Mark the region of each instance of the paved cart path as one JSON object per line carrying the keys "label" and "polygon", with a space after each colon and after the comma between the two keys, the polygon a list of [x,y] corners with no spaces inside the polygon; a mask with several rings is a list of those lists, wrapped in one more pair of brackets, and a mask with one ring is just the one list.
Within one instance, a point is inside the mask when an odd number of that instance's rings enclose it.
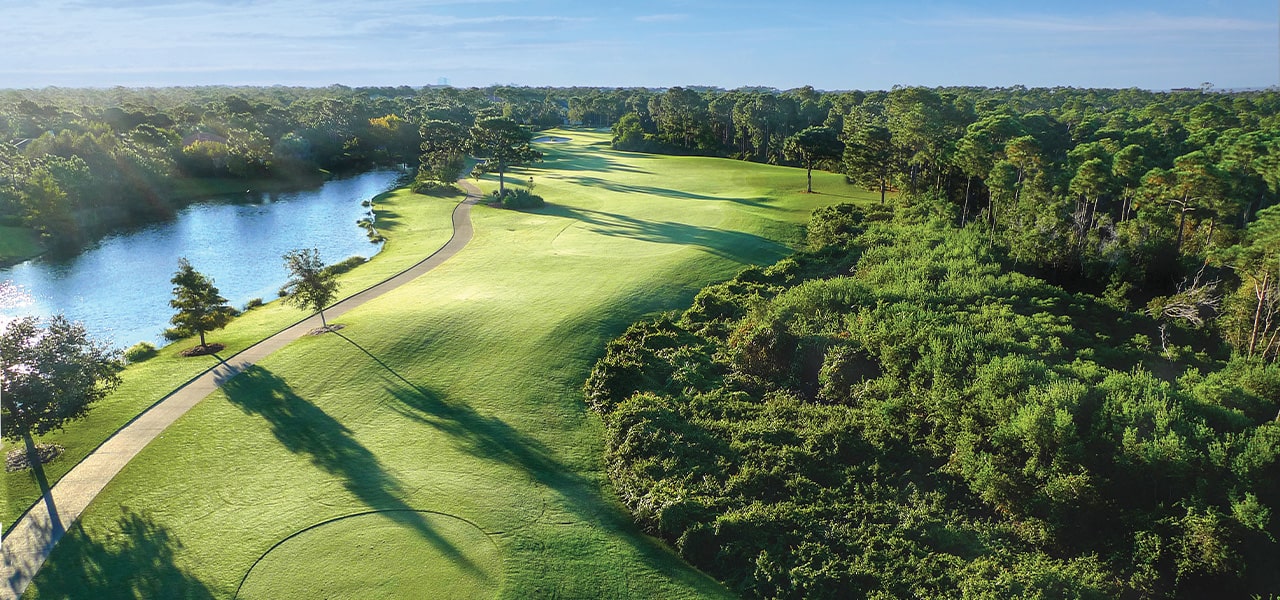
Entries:
{"label": "paved cart path", "polygon": [[[120,429],[64,476],[5,533],[0,549],[0,600],[15,600],[20,597],[57,542],[91,502],[127,463],[171,424],[224,383],[286,345],[320,326],[320,316],[313,315],[228,358],[172,393]],[[340,301],[325,311],[329,320],[337,319],[348,311],[403,285],[431,270],[453,257],[472,240],[471,209],[482,197],[479,189],[466,180],[459,180],[468,195],[452,212],[453,235],[445,245],[419,263],[373,286]]]}

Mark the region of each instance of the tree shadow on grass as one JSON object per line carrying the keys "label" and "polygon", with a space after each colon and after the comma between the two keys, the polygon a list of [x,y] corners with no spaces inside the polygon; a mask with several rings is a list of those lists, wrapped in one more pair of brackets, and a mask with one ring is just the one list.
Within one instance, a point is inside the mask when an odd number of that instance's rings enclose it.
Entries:
{"label": "tree shadow on grass", "polygon": [[[457,443],[459,448],[481,460],[505,463],[525,473],[534,481],[555,494],[563,508],[581,523],[591,527],[611,529],[621,532],[620,539],[631,545],[639,557],[656,570],[698,585],[705,584],[699,576],[685,572],[671,573],[673,566],[679,563],[670,550],[653,538],[645,537],[628,514],[617,505],[609,503],[599,484],[579,475],[557,460],[542,443],[494,416],[482,415],[469,405],[445,400],[431,391],[408,380],[381,359],[347,335],[337,334],[369,357],[389,373],[399,384],[389,384],[384,388],[399,404],[394,410],[408,419],[431,426]],[[579,523],[561,523],[542,521],[542,525],[570,525]]]}
{"label": "tree shadow on grass", "polygon": [[378,209],[376,213],[376,218],[373,223],[376,228],[385,231],[393,231],[399,228],[401,224],[401,214],[392,210],[382,209]]}
{"label": "tree shadow on grass", "polygon": [[[435,394],[403,377],[389,365],[350,337],[340,332],[333,333],[365,354],[391,375],[400,385],[386,385],[386,391],[400,403],[391,407],[398,413],[415,421],[429,425],[448,435],[470,454],[488,460],[495,460],[516,466],[527,472],[537,481],[553,489],[563,491],[572,487],[587,485],[587,481],[575,475],[552,457],[548,450],[539,442],[513,428],[499,418],[482,415],[469,405],[443,401]],[[575,497],[580,494],[564,494]]]}
{"label": "tree shadow on grass", "polygon": [[583,186],[600,188],[621,193],[652,195],[682,199],[721,201],[731,202],[755,207],[776,208],[769,204],[769,198],[764,197],[744,198],[706,195],[663,187],[627,184],[591,176],[569,176],[566,180]]}
{"label": "tree shadow on grass", "polygon": [[538,212],[548,215],[573,219],[589,224],[591,231],[609,236],[621,237],[657,243],[699,247],[719,257],[740,261],[743,256],[754,256],[765,262],[773,262],[789,254],[789,248],[778,242],[758,235],[742,232],[669,221],[649,221],[615,213],[556,205],[549,205]]}
{"label": "tree shadow on grass", "polygon": [[586,171],[609,172],[623,172],[643,174],[651,174],[653,172],[638,168],[600,153],[553,150],[546,152],[543,160],[536,164],[536,168],[559,171]]}
{"label": "tree shadow on grass", "polygon": [[384,469],[377,457],[354,438],[352,431],[318,407],[297,395],[285,381],[270,371],[255,364],[221,386],[231,402],[249,414],[260,416],[267,421],[274,436],[291,452],[307,456],[315,466],[332,475],[340,478],[348,491],[371,509],[389,511],[382,514],[387,518],[413,528],[459,566],[473,573],[483,573],[476,565],[430,526],[423,516],[400,498],[406,492],[399,481]]}
{"label": "tree shadow on grass", "polygon": [[77,523],[69,532],[40,571],[35,582],[41,597],[101,599],[116,598],[163,598],[198,600],[215,598],[213,592],[193,575],[174,562],[175,553],[184,546],[176,535],[144,514],[135,513],[126,509],[109,532],[90,536]]}

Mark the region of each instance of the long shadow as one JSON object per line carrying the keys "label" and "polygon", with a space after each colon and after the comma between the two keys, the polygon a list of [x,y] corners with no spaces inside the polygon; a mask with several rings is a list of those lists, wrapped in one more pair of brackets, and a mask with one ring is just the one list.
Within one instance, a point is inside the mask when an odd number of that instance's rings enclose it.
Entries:
{"label": "long shadow", "polygon": [[725,201],[757,207],[773,208],[766,197],[744,198],[713,196],[662,187],[628,184],[590,176],[571,176],[564,178],[568,181],[584,186],[601,188],[616,192],[655,195],[673,198],[718,201]]}
{"label": "long shadow", "polygon": [[387,209],[378,209],[374,223],[375,227],[384,231],[392,231],[398,228],[401,223],[401,215],[397,212]]}
{"label": "long shadow", "polygon": [[[454,440],[459,448],[481,460],[502,462],[523,471],[534,481],[551,491],[560,499],[562,507],[580,521],[595,526],[611,527],[625,533],[622,537],[655,569],[667,570],[671,567],[669,550],[653,539],[645,537],[627,513],[617,509],[606,500],[599,483],[582,477],[557,460],[541,442],[511,426],[499,418],[480,414],[471,405],[449,401],[406,378],[369,350],[348,336],[340,337],[365,354],[394,377],[401,385],[388,384],[384,389],[401,405],[391,407],[406,418],[432,427]],[[680,573],[675,577],[688,578],[690,574]]]}
{"label": "long shadow", "polygon": [[747,233],[669,221],[649,221],[615,213],[556,205],[549,205],[539,210],[540,214],[575,219],[591,225],[592,231],[610,236],[623,237],[656,243],[698,246],[719,257],[740,260],[743,255],[742,249],[750,249],[763,255],[763,260],[778,260],[790,251],[785,245],[770,239]]}
{"label": "long shadow", "polygon": [[564,171],[625,172],[643,174],[652,174],[652,172],[632,166],[599,153],[593,153],[552,150],[545,153],[543,160],[536,165],[540,168]]}
{"label": "long shadow", "polygon": [[23,438],[31,471],[41,491],[41,499],[44,503],[49,516],[51,529],[49,533],[50,539],[55,541],[64,534],[61,519],[52,495],[52,491],[43,467],[35,442],[30,434],[25,434]]}
{"label": "long shadow", "polygon": [[339,336],[368,356],[399,381],[401,385],[387,385],[385,389],[400,405],[391,407],[399,414],[414,421],[428,425],[449,436],[466,452],[481,459],[506,463],[525,471],[537,482],[558,493],[578,516],[585,519],[597,519],[600,510],[583,502],[586,497],[594,494],[595,485],[574,473],[554,458],[542,443],[512,427],[499,418],[480,414],[470,405],[442,400],[438,395],[406,378],[377,356],[348,336]]}
{"label": "long shadow", "polygon": [[70,529],[69,533],[46,562],[33,583],[38,588],[41,597],[99,599],[122,598],[166,598],[196,600],[211,599],[215,597],[210,588],[175,562],[175,552],[183,546],[177,535],[145,515],[125,510],[109,534],[92,537],[77,524]]}
{"label": "long shadow", "polygon": [[260,416],[268,422],[275,437],[291,452],[308,456],[315,466],[341,479],[346,489],[372,509],[390,511],[383,514],[388,518],[413,528],[461,567],[478,574],[482,571],[448,541],[439,535],[427,522],[424,517],[401,499],[404,489],[398,480],[384,469],[375,455],[356,440],[350,430],[318,407],[297,395],[285,381],[270,371],[255,365],[223,384],[222,388],[232,403],[247,413]]}

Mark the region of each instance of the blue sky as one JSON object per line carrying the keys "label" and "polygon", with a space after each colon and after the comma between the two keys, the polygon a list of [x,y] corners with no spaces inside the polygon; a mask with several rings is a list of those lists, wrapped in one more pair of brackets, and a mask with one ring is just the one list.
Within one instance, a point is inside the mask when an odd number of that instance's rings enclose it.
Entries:
{"label": "blue sky", "polygon": [[349,85],[424,85],[446,78],[452,85],[655,86],[690,85],[795,87],[808,84],[821,89],[886,89],[894,85],[1003,85],[1171,88],[1211,82],[1220,88],[1280,86],[1280,3],[1275,0],[1102,0],[969,2],[934,0],[874,1],[721,1],[431,0],[0,0],[0,87],[224,84]]}

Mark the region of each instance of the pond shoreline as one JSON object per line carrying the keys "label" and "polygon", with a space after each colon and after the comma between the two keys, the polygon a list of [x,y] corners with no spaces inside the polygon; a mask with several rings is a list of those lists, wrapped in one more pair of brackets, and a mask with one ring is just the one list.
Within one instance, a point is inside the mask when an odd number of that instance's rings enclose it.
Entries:
{"label": "pond shoreline", "polygon": [[[237,202],[229,197],[239,194],[284,194],[316,190],[329,181],[354,177],[373,172],[397,170],[398,165],[376,165],[370,168],[331,172],[325,170],[283,173],[276,176],[248,179],[210,178],[174,178],[172,188],[157,198],[160,204],[154,212],[129,215],[96,214],[91,217],[81,214],[79,218],[100,224],[93,226],[83,226],[82,238],[74,243],[52,246],[36,241],[38,252],[7,255],[0,253],[0,269],[4,269],[53,253],[58,260],[66,260],[93,247],[97,243],[111,236],[125,234],[154,225],[172,221],[183,209],[200,202],[216,201],[225,197],[227,202]],[[34,231],[21,226],[12,226],[13,230],[29,232],[33,237],[38,237]]]}
{"label": "pond shoreline", "polygon": [[284,252],[301,247],[317,247],[326,262],[338,262],[353,256],[372,257],[381,249],[356,222],[370,218],[372,198],[398,184],[402,173],[392,170],[378,170],[328,180],[313,189],[289,191],[253,191],[193,198],[170,219],[121,229],[69,253],[49,252],[0,268],[0,281],[12,282],[29,300],[3,309],[7,316],[65,314],[69,319],[83,321],[92,333],[123,349],[141,340],[164,346],[163,331],[173,313],[168,305],[171,277],[179,258],[188,258],[197,269],[212,278],[229,304],[238,308],[250,302],[274,300],[279,286],[287,277],[279,258]]}

